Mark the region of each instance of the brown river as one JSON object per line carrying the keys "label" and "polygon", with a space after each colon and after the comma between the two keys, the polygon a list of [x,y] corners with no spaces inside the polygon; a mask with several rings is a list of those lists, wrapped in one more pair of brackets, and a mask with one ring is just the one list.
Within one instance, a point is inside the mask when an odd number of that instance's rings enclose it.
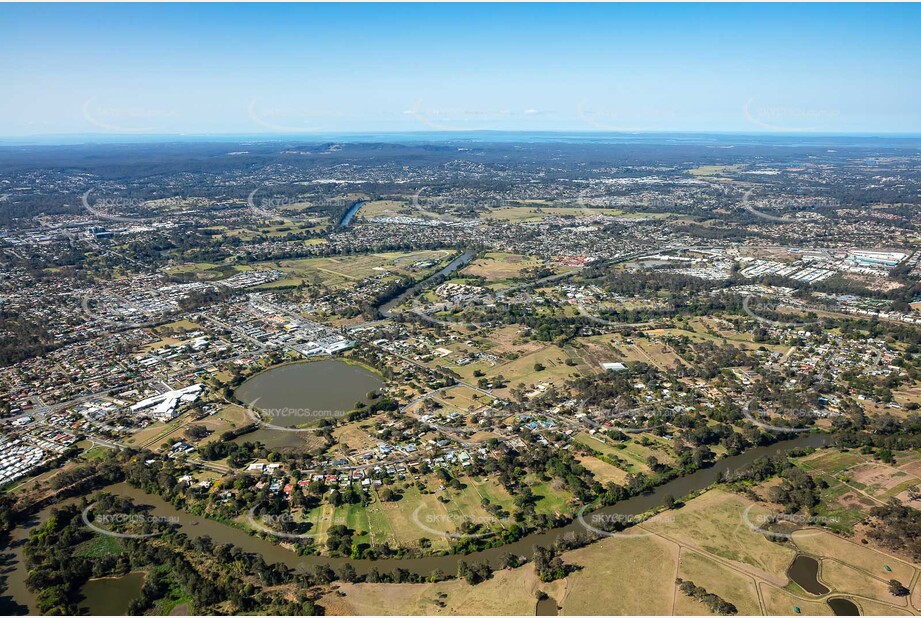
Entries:
{"label": "brown river", "polygon": [[[251,535],[239,528],[177,510],[174,506],[157,496],[146,493],[123,482],[105,488],[110,492],[131,498],[136,504],[151,505],[155,514],[177,520],[180,529],[191,537],[210,536],[216,545],[229,543],[245,551],[261,554],[267,563],[283,563],[294,569],[311,569],[316,565],[325,564],[337,570],[349,562],[360,576],[375,567],[382,573],[400,568],[427,576],[437,569],[449,574],[455,573],[460,560],[471,562],[487,561],[496,566],[506,553],[530,557],[535,546],[549,546],[558,538],[570,533],[586,531],[578,520],[550,531],[531,534],[513,543],[465,555],[449,555],[372,561],[314,556],[301,556],[270,541]],[[828,436],[824,434],[805,434],[768,446],[751,449],[740,455],[724,458],[712,466],[666,483],[645,494],[628,499],[594,512],[603,514],[640,515],[661,506],[667,495],[679,498],[704,489],[715,483],[723,472],[739,469],[759,457],[768,456],[793,448],[820,447],[827,442]],[[30,530],[47,519],[53,507],[47,507],[26,524],[13,530],[11,546],[2,550],[0,577],[4,578],[6,590],[0,598],[0,614],[9,615],[36,614],[33,598],[25,585],[26,574],[23,547]],[[111,584],[108,590],[128,607],[127,587],[117,579],[97,580],[92,585],[93,598],[110,600],[105,593],[107,581]],[[88,605],[89,613],[97,615],[108,613],[98,604]]]}

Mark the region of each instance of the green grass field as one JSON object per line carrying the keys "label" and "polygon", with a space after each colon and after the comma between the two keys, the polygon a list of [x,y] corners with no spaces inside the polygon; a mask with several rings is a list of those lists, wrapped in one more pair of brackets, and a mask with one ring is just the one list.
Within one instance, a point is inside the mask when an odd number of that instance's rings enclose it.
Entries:
{"label": "green grass field", "polygon": [[389,273],[394,276],[412,274],[419,276],[435,267],[419,272],[413,271],[411,267],[414,263],[425,260],[445,260],[450,254],[447,250],[411,252],[407,253],[395,252],[349,256],[342,256],[271,261],[259,263],[258,268],[273,268],[285,274],[285,278],[272,283],[276,285],[301,284],[323,285],[334,288],[350,287],[356,282],[366,278],[384,273]]}
{"label": "green grass field", "polygon": [[123,554],[124,550],[120,540],[114,537],[100,534],[96,534],[93,538],[80,545],[75,553],[81,556],[93,558],[102,558],[108,556]]}
{"label": "green grass field", "polygon": [[513,500],[506,490],[494,481],[465,477],[460,479],[464,487],[459,490],[448,488],[438,489],[440,482],[431,477],[426,483],[434,493],[422,493],[414,483],[397,484],[403,495],[398,501],[380,502],[376,491],[372,491],[373,501],[366,507],[359,505],[341,505],[335,508],[326,503],[307,514],[305,520],[314,524],[309,533],[317,535],[315,540],[320,547],[324,546],[328,529],[335,525],[344,525],[363,534],[356,536],[356,542],[386,543],[417,547],[420,538],[430,539],[432,551],[448,550],[455,539],[450,536],[456,534],[465,520],[484,525],[484,531],[493,527],[503,527],[503,523],[485,510],[482,504],[484,498],[508,511],[513,508]]}
{"label": "green grass field", "polygon": [[622,469],[629,473],[634,474],[641,473],[647,474],[651,471],[644,459],[641,459],[636,452],[628,452],[626,446],[621,447],[622,443],[615,442],[610,438],[597,434],[595,436],[584,433],[579,433],[574,436],[575,441],[588,447],[593,450],[617,460],[623,461]]}

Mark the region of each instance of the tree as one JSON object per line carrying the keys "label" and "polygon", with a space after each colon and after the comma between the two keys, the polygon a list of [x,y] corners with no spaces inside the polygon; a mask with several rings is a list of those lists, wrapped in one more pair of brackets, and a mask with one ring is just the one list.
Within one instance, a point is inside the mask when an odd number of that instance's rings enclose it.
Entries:
{"label": "tree", "polygon": [[205,426],[201,425],[190,425],[184,432],[186,438],[190,440],[199,440],[203,438],[208,436],[210,432]]}
{"label": "tree", "polygon": [[893,595],[899,597],[903,597],[908,595],[910,591],[902,583],[894,579],[889,580],[889,592]]}

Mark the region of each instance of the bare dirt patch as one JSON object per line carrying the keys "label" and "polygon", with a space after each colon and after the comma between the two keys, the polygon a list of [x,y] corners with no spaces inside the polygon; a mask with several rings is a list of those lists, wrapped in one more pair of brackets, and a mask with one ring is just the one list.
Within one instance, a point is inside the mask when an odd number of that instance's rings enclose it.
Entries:
{"label": "bare dirt patch", "polygon": [[863,463],[849,470],[848,475],[855,481],[866,487],[866,492],[879,499],[884,500],[899,493],[908,487],[905,486],[921,483],[921,479],[904,471],[881,464],[871,463]]}

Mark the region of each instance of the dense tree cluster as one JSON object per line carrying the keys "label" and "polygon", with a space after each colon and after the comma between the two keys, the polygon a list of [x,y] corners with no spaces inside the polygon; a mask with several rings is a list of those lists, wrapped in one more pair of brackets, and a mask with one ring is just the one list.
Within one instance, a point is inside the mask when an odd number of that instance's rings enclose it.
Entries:
{"label": "dense tree cluster", "polygon": [[921,561],[921,511],[893,500],[889,504],[871,509],[866,536],[878,542],[887,549],[906,553],[916,562]]}
{"label": "dense tree cluster", "polygon": [[546,548],[537,545],[534,550],[533,560],[535,571],[542,582],[551,582],[565,577],[573,571],[580,570],[578,566],[565,563],[559,556],[555,550]]}
{"label": "dense tree cluster", "polygon": [[783,505],[787,513],[810,512],[821,502],[821,491],[829,486],[822,480],[816,481],[809,474],[794,466],[790,466],[781,472],[781,484],[770,488],[769,497],[771,501]]}
{"label": "dense tree cluster", "polygon": [[710,611],[719,615],[735,615],[738,611],[736,607],[715,594],[707,592],[703,587],[695,585],[692,581],[677,578],[676,583],[680,591],[684,594],[699,601],[707,606]]}

